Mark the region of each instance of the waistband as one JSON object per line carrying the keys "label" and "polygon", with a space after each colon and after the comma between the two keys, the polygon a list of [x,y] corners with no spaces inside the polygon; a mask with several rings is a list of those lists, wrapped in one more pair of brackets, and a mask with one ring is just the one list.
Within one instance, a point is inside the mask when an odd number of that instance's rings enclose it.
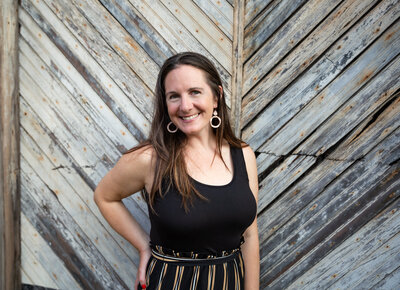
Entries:
{"label": "waistband", "polygon": [[178,257],[162,254],[152,249],[152,257],[164,263],[168,263],[173,264],[179,266],[190,266],[215,265],[220,264],[234,260],[241,254],[240,249],[230,254],[225,256],[215,257],[211,256],[207,258],[192,258]]}
{"label": "waistband", "polygon": [[173,261],[189,261],[212,260],[217,260],[223,258],[230,257],[236,253],[240,252],[240,248],[230,250],[226,250],[216,253],[197,253],[192,251],[188,252],[177,251],[170,249],[157,245],[151,245],[153,255],[157,258],[163,259],[167,259]]}

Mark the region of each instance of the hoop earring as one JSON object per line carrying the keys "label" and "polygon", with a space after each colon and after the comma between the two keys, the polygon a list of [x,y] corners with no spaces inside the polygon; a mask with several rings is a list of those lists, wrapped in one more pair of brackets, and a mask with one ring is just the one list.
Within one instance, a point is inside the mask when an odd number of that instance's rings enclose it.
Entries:
{"label": "hoop earring", "polygon": [[[220,126],[222,122],[220,117],[218,115],[217,117],[217,112],[218,111],[214,110],[213,115],[210,119],[210,124],[212,128],[216,128],[220,127]],[[217,125],[213,125],[213,121],[214,119],[218,120],[218,124]]]}
{"label": "hoop earring", "polygon": [[[173,122],[169,122],[167,126],[167,131],[171,133],[173,133],[177,132],[178,128]],[[176,126],[174,127],[176,128],[173,130],[171,130],[170,126],[172,125]]]}

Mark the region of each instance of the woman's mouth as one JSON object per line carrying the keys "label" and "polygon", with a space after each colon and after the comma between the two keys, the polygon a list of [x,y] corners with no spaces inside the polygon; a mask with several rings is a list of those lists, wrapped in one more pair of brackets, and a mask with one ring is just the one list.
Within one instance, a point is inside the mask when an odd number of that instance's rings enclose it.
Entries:
{"label": "woman's mouth", "polygon": [[195,114],[190,116],[187,116],[183,117],[183,115],[181,118],[186,121],[191,120],[197,117],[197,115],[198,117],[200,113]]}

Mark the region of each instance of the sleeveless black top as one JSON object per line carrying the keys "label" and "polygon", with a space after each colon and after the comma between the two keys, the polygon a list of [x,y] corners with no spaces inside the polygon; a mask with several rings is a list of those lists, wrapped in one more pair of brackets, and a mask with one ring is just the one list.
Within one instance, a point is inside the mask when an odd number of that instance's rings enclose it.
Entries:
{"label": "sleeveless black top", "polygon": [[196,197],[187,214],[184,209],[181,198],[175,187],[171,187],[168,192],[165,192],[163,197],[157,196],[154,205],[155,214],[149,207],[149,214],[151,225],[150,237],[152,245],[157,245],[180,252],[191,252],[216,254],[226,250],[230,250],[240,247],[243,232],[251,225],[255,218],[257,210],[256,202],[250,188],[242,148],[229,147],[233,163],[233,178],[227,185],[206,185],[191,178],[195,188],[208,200],[203,200]]}

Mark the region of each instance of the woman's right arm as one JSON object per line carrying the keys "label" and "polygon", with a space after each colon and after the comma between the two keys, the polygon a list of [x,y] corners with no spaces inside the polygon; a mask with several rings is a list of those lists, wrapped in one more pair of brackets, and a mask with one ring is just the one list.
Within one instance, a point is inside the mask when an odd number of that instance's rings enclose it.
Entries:
{"label": "woman's right arm", "polygon": [[149,246],[149,237],[146,233],[132,216],[123,203],[122,199],[144,188],[151,188],[153,172],[152,150],[148,148],[141,148],[136,151],[123,155],[116,164],[103,178],[99,183],[94,193],[94,199],[102,214],[112,228],[133,245],[138,251],[140,255],[140,261],[137,275],[135,283],[135,290],[139,281],[141,285],[145,283],[145,269],[151,254]]}

